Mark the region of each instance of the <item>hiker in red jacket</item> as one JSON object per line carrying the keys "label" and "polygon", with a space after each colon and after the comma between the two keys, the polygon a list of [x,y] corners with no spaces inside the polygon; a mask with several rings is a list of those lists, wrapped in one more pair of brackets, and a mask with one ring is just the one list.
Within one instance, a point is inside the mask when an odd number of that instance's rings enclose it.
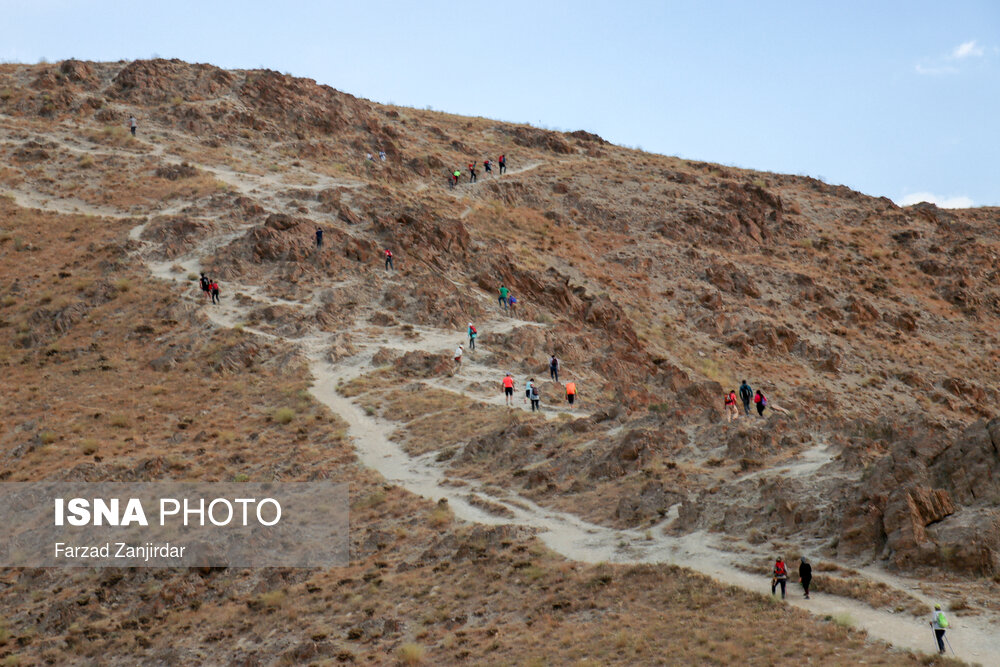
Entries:
{"label": "hiker in red jacket", "polygon": [[737,398],[735,390],[732,390],[725,398],[725,407],[727,418],[727,422],[730,422],[739,418],[739,414],[737,406]]}
{"label": "hiker in red jacket", "polygon": [[387,270],[394,269],[393,260],[393,253],[389,249],[385,249],[384,254],[385,252],[385,269]]}
{"label": "hiker in red jacket", "polygon": [[777,587],[780,585],[782,599],[785,599],[787,576],[787,570],[782,558],[778,556],[774,565],[772,583],[772,595],[774,595]]}
{"label": "hiker in red jacket", "polygon": [[506,164],[505,155],[500,155],[498,160],[499,168],[499,174],[501,175],[505,173],[506,169]]}
{"label": "hiker in red jacket", "polygon": [[756,407],[759,417],[763,417],[764,411],[768,404],[766,396],[758,389],[756,392],[753,400],[756,405]]}
{"label": "hiker in red jacket", "polygon": [[488,174],[492,174],[492,165],[491,160],[487,159],[483,162],[484,168],[484,173]]}
{"label": "hiker in red jacket", "polygon": [[213,304],[217,304],[220,303],[220,288],[218,283],[213,280],[210,285],[210,289],[212,301]]}

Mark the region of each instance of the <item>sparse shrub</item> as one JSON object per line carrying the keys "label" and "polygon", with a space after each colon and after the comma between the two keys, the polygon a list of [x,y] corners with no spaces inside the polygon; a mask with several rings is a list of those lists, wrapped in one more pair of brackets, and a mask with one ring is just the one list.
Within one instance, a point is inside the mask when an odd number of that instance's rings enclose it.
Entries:
{"label": "sparse shrub", "polygon": [[273,421],[280,424],[288,424],[295,418],[295,411],[291,408],[286,407],[275,410],[272,417]]}
{"label": "sparse shrub", "polygon": [[125,428],[129,426],[130,422],[127,416],[123,415],[114,415],[110,418],[109,422],[112,427],[119,428]]}
{"label": "sparse shrub", "polygon": [[965,597],[961,597],[951,601],[949,604],[949,611],[958,611],[962,610],[969,609],[969,605],[968,601]]}
{"label": "sparse shrub", "polygon": [[260,594],[248,602],[249,606],[254,609],[274,609],[279,608],[284,605],[288,594],[283,590],[276,590]]}
{"label": "sparse shrub", "polygon": [[83,169],[88,169],[93,167],[94,163],[92,157],[84,155],[86,156],[81,157],[78,163],[78,166]]}
{"label": "sparse shrub", "polygon": [[196,273],[188,273],[186,278],[190,281],[196,281],[200,278],[199,277]]}
{"label": "sparse shrub", "polygon": [[92,455],[98,450],[99,443],[96,439],[90,438],[86,438],[80,441],[80,451],[85,455]]}
{"label": "sparse shrub", "polygon": [[840,613],[831,617],[832,622],[841,627],[850,628],[855,625],[855,619],[848,613]]}
{"label": "sparse shrub", "polygon": [[411,666],[423,664],[426,653],[425,647],[419,644],[413,643],[403,643],[397,651],[397,657],[403,665]]}
{"label": "sparse shrub", "polygon": [[374,507],[383,503],[386,499],[386,492],[381,489],[372,493],[355,503],[354,507],[357,509],[364,509]]}
{"label": "sparse shrub", "polygon": [[429,522],[432,527],[439,529],[447,526],[453,521],[453,514],[450,509],[446,504],[438,504],[431,513]]}
{"label": "sparse shrub", "polygon": [[50,431],[44,431],[39,434],[39,438],[42,443],[46,445],[54,443],[57,439],[56,434]]}
{"label": "sparse shrub", "polygon": [[240,483],[244,483],[250,480],[249,474],[241,473],[234,476],[234,482]]}

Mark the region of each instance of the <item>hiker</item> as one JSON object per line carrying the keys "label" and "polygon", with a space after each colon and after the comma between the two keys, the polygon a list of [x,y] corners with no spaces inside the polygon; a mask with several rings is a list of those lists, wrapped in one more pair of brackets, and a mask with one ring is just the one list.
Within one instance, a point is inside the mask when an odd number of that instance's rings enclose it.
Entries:
{"label": "hiker", "polygon": [[728,423],[739,418],[739,412],[736,403],[737,403],[736,390],[732,390],[725,398],[725,409]]}
{"label": "hiker", "polygon": [[505,173],[506,169],[506,164],[505,155],[501,154],[498,159],[499,169],[499,174],[501,175]]}
{"label": "hiker", "polygon": [[380,160],[384,162],[387,158],[386,153],[383,151],[379,151],[378,155],[379,155]]}
{"label": "hiker", "polygon": [[130,115],[129,120],[129,125],[131,134],[133,137],[136,136],[137,126],[137,122],[134,115]]}
{"label": "hiker", "polygon": [[531,397],[531,392],[534,385],[534,378],[530,378],[526,383],[524,403],[526,404]]}
{"label": "hiker", "polygon": [[467,330],[471,350],[475,350],[475,341],[478,335],[478,333],[476,329],[471,322],[468,325],[468,332]]}
{"label": "hiker", "polygon": [[938,646],[939,652],[942,655],[946,653],[945,648],[945,631],[949,627],[949,623],[939,604],[934,604],[934,613],[930,624],[934,631]]}
{"label": "hiker", "polygon": [[812,576],[811,564],[808,561],[806,557],[802,556],[800,560],[800,564],[798,572],[800,581],[804,591],[804,599],[810,599],[809,592],[809,588]]}
{"label": "hiker", "polygon": [[484,173],[487,174],[492,174],[491,163],[492,165],[491,160],[487,159],[483,162],[484,168]]}
{"label": "hiker", "polygon": [[509,371],[502,381],[502,385],[505,396],[505,401],[507,406],[511,406],[513,401],[514,385],[514,381]]}
{"label": "hiker", "polygon": [[568,404],[572,406],[574,403],[577,392],[575,382],[569,381],[565,386],[566,393]]}
{"label": "hiker", "polygon": [[385,269],[387,270],[394,269],[393,260],[393,253],[389,249],[385,249]]}
{"label": "hiker", "polygon": [[323,242],[323,232],[322,228],[317,228],[315,233],[316,245],[316,249],[321,249]]}
{"label": "hiker", "polygon": [[210,281],[207,277],[204,272],[201,272],[200,277],[200,285],[203,292],[206,298],[209,299],[211,298],[210,287]]}
{"label": "hiker", "polygon": [[373,161],[374,158],[373,157],[372,153],[368,152],[366,155],[368,161]]}
{"label": "hiker", "polygon": [[448,176],[449,189],[454,189],[457,184],[457,180],[453,174],[449,171]]}
{"label": "hiker", "polygon": [[471,162],[468,167],[470,174],[470,183],[473,183],[477,181],[477,173],[475,169],[475,164]]}
{"label": "hiker", "polygon": [[756,392],[753,400],[756,405],[756,407],[759,417],[763,417],[764,410],[767,406],[767,398],[759,388]]}
{"label": "hiker", "polygon": [[213,280],[210,285],[212,303],[216,304],[220,303],[220,290],[219,286],[217,282]]}
{"label": "hiker", "polygon": [[536,411],[540,411],[540,396],[537,385],[532,384],[530,397],[531,405],[532,412]]}
{"label": "hiker", "polygon": [[556,356],[553,354],[549,362],[550,378],[559,383],[559,377],[558,375],[560,367],[560,363]]}
{"label": "hiker", "polygon": [[509,306],[508,301],[508,296],[510,291],[502,282],[499,292],[498,302],[503,310],[507,310]]}
{"label": "hiker", "polygon": [[773,571],[772,588],[772,595],[774,595],[777,587],[780,585],[781,589],[781,596],[784,600],[786,593],[787,571],[785,564],[780,556],[778,556],[774,565]]}
{"label": "hiker", "polygon": [[455,372],[461,369],[463,351],[463,347],[464,346],[460,345],[456,348],[455,353],[454,360],[456,364],[455,368]]}
{"label": "hiker", "polygon": [[738,391],[744,407],[744,412],[747,417],[751,416],[750,402],[753,397],[753,390],[748,384],[746,380],[743,380]]}
{"label": "hiker", "polygon": [[515,307],[517,303],[516,297],[511,294],[508,297],[508,308],[509,312],[513,315],[515,311]]}
{"label": "hiker", "polygon": [[459,169],[456,169],[453,173],[454,181],[456,186],[458,184],[460,179],[461,173]]}

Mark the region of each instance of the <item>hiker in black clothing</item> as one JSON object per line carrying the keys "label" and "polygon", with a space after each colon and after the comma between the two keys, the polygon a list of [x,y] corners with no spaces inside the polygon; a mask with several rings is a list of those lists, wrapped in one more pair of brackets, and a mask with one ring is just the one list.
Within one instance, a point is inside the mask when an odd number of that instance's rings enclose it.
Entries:
{"label": "hiker in black clothing", "polygon": [[540,396],[537,385],[532,384],[530,391],[530,396],[531,406],[532,412],[536,411],[540,411]]}
{"label": "hiker in black clothing", "polygon": [[200,282],[201,288],[206,298],[211,298],[210,291],[210,281],[207,277],[204,272],[201,272],[200,278]]}
{"label": "hiker in black clothing", "polygon": [[454,174],[449,171],[448,178],[449,187],[450,189],[454,189],[457,184],[457,179],[454,175]]}
{"label": "hiker in black clothing", "polygon": [[753,397],[753,390],[748,384],[746,380],[743,380],[741,386],[740,384],[739,393],[740,397],[743,403],[744,411],[746,416],[751,416],[751,411],[750,404]]}
{"label": "hiker in black clothing", "polygon": [[804,592],[805,599],[809,599],[809,588],[812,576],[811,566],[806,557],[802,556],[799,568],[799,576]]}
{"label": "hiker in black clothing", "polygon": [[477,173],[475,169],[475,164],[470,162],[469,166],[470,178],[470,183],[476,182],[477,178]]}
{"label": "hiker in black clothing", "polygon": [[323,242],[323,231],[321,228],[317,228],[315,233],[316,241],[316,248],[321,250]]}
{"label": "hiker in black clothing", "polygon": [[483,162],[484,168],[484,173],[488,174],[492,174],[491,162],[492,161],[488,159]]}
{"label": "hiker in black clothing", "polygon": [[505,155],[501,155],[498,160],[499,168],[499,174],[501,175],[505,173],[506,169],[506,164]]}
{"label": "hiker in black clothing", "polygon": [[129,122],[130,131],[132,136],[136,136],[137,122],[134,115],[130,115]]}
{"label": "hiker in black clothing", "polygon": [[560,365],[559,361],[555,355],[552,355],[549,363],[550,373],[550,378],[557,382],[560,380],[558,376]]}
{"label": "hiker in black clothing", "polygon": [[393,257],[393,253],[388,249],[384,249],[385,257],[385,269],[390,271],[390,269],[394,270]]}

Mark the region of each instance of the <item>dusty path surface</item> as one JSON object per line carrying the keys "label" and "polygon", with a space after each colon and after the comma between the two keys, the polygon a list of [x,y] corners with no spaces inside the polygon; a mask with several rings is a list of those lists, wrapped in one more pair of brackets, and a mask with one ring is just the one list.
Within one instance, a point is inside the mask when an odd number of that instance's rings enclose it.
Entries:
{"label": "dusty path surface", "polygon": [[[314,396],[345,420],[361,462],[411,492],[433,500],[446,499],[458,519],[486,524],[517,524],[534,528],[545,544],[568,559],[586,562],[667,563],[683,566],[715,578],[722,583],[768,594],[769,580],[766,572],[756,577],[737,568],[735,563],[759,554],[735,554],[718,546],[716,536],[701,532],[678,536],[665,534],[663,527],[675,517],[673,511],[661,525],[643,531],[614,529],[590,523],[571,514],[545,508],[513,492],[486,491],[474,480],[456,480],[433,455],[410,456],[391,438],[396,425],[366,413],[358,404],[338,393],[337,385],[369,373],[373,354],[382,346],[405,350],[450,351],[463,333],[427,327],[414,328],[417,335],[409,339],[389,333],[372,338],[360,327],[353,328],[360,352],[331,364],[324,354],[334,334],[322,333],[292,339],[246,327],[245,331],[285,344],[298,346],[311,364]],[[933,637],[925,619],[874,608],[852,599],[815,593],[811,600],[802,600],[790,584],[788,603],[822,616],[846,616],[872,636],[904,648],[926,652],[933,648]],[[199,271],[201,258],[239,237],[248,228],[234,229],[207,239],[186,255],[166,262],[150,260],[152,245],[141,240],[141,224],[128,235],[141,244],[136,256],[145,262],[154,276],[182,285],[187,297],[198,298],[197,290],[186,274]],[[960,658],[988,665],[1000,665],[1000,635],[993,617],[952,617],[951,642]],[[228,294],[242,293],[248,299],[225,298],[220,306],[205,306],[206,315],[220,327],[240,325],[250,310],[245,301],[258,305],[292,302],[270,298],[258,286],[229,283]],[[830,457],[824,445],[820,445],[788,463],[789,472],[803,475],[827,463]],[[874,569],[863,573],[874,581],[882,581],[930,604],[931,600],[918,593],[918,582]],[[461,380],[498,381],[503,372],[474,361],[461,371]],[[65,203],[19,193],[20,200],[42,209],[65,213]],[[508,318],[499,318],[480,324],[481,331],[506,331],[526,323]],[[266,181],[234,172],[225,176],[240,180],[241,191],[269,186]],[[133,217],[95,207],[82,207],[84,213]],[[476,394],[475,399],[494,404],[497,397]],[[294,303],[301,308],[312,307],[312,303]]]}

